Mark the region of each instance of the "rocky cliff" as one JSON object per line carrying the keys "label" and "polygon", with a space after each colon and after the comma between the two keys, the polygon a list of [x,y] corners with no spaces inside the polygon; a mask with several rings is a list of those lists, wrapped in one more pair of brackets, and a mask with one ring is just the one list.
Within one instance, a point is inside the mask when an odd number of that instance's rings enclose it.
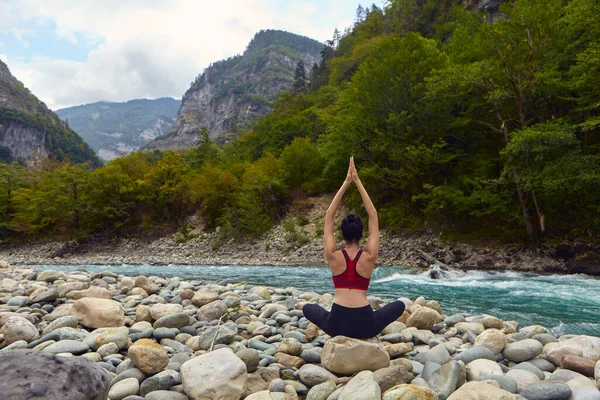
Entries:
{"label": "rocky cliff", "polygon": [[90,162],[94,165],[100,165],[100,161],[89,146],[54,113],[46,107],[47,106],[28,91],[20,81],[13,77],[5,63],[0,60],[0,151],[1,157],[0,162],[15,161],[23,162],[30,166],[36,165],[42,160],[49,157],[55,157],[59,160],[68,158],[75,163]]}
{"label": "rocky cliff", "polygon": [[200,75],[194,81],[183,97],[174,128],[165,135],[149,144],[145,149],[183,149],[198,142],[198,133],[203,127],[207,128],[211,138],[224,143],[232,135],[251,126],[253,122],[271,111],[273,102],[281,92],[292,88],[297,63],[302,60],[306,66],[311,67],[318,59],[322,44],[312,39],[281,31],[268,30],[257,33],[243,54],[212,64]]}
{"label": "rocky cliff", "polygon": [[111,102],[100,102],[62,109],[56,112],[60,118],[67,122],[92,148],[103,160],[110,160],[136,150],[167,132],[173,126],[181,101],[170,98],[161,98],[156,100],[139,99],[121,103]]}

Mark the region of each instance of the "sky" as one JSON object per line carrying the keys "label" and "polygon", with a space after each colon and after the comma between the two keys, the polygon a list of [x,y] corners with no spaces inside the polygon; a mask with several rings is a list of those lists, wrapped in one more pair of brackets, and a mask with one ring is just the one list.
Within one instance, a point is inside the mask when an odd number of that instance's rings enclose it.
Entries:
{"label": "sky", "polygon": [[[254,34],[262,29],[279,29],[310,37],[323,42],[331,37],[336,27],[341,30],[352,25],[358,4],[366,6],[374,1],[347,0],[88,0],[0,0],[0,59],[7,64],[12,74],[53,110],[66,107],[100,101],[125,101],[137,98],[181,97],[195,77],[212,62],[242,53]],[[375,4],[382,6],[383,1],[375,0]]]}

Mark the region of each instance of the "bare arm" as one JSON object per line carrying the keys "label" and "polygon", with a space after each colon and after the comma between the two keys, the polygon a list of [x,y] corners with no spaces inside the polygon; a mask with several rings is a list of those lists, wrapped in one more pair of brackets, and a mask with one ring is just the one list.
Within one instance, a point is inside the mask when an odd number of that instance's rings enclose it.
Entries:
{"label": "bare arm", "polygon": [[378,216],[375,208],[355,169],[354,161],[352,158],[351,163],[352,179],[356,186],[361,196],[363,203],[368,215],[368,223],[369,235],[366,246],[364,251],[368,254],[374,263],[378,258],[379,242]]}
{"label": "bare arm", "polygon": [[329,207],[326,211],[324,229],[324,246],[325,256],[328,262],[335,257],[334,254],[338,249],[335,237],[334,219],[336,211],[347,188],[352,181],[350,166],[349,168],[347,176],[344,182],[334,197]]}

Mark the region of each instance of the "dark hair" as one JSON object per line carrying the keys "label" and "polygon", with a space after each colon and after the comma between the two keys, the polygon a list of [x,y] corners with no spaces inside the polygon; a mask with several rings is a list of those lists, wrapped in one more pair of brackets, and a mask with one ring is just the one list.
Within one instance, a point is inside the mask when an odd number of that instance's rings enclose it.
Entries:
{"label": "dark hair", "polygon": [[357,215],[353,214],[348,214],[343,218],[341,225],[341,230],[343,239],[350,242],[357,241],[361,239],[363,235],[363,226],[361,218]]}

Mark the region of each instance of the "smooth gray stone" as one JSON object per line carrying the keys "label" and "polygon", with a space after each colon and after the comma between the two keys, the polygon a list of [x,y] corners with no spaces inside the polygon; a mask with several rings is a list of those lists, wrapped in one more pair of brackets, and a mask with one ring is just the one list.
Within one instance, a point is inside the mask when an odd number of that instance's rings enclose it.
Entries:
{"label": "smooth gray stone", "polygon": [[121,400],[145,400],[144,397],[139,396],[135,395],[132,395],[128,396]]}
{"label": "smooth gray stone", "polygon": [[300,343],[308,343],[308,341],[305,336],[305,335],[297,331],[291,331],[284,334],[284,338],[293,338],[297,339]]}
{"label": "smooth gray stone", "polygon": [[275,348],[275,346],[261,341],[259,340],[253,339],[249,341],[249,347],[257,350],[262,351],[266,350],[270,348]]}
{"label": "smooth gray stone", "polygon": [[410,360],[413,366],[412,372],[414,373],[412,374],[418,375],[422,373],[424,368],[424,366],[422,363],[412,360]]}
{"label": "smooth gray stone", "polygon": [[214,344],[230,344],[233,340],[235,336],[235,332],[224,326],[212,326],[207,329],[200,335],[199,348],[202,350],[208,350],[211,346],[214,340]]}
{"label": "smooth gray stone", "polygon": [[194,352],[192,349],[181,343],[177,341],[170,339],[162,339],[160,342],[161,345],[171,347],[177,353],[190,353],[190,354]]}
{"label": "smooth gray stone", "polygon": [[486,347],[482,346],[475,346],[460,353],[456,353],[453,358],[458,361],[462,361],[467,364],[474,360],[479,359],[486,359],[490,360],[495,361],[495,355],[491,350]]}
{"label": "smooth gray stone", "polygon": [[508,376],[498,375],[483,375],[485,376],[480,376],[475,380],[479,381],[488,380],[492,380],[497,381],[501,388],[512,393],[516,393],[517,389],[517,385],[516,381],[512,378]]}
{"label": "smooth gray stone", "polygon": [[519,394],[528,400],[570,400],[572,392],[570,387],[564,383],[537,383],[529,386],[521,390]]}
{"label": "smooth gray stone", "polygon": [[396,343],[400,343],[402,338],[402,335],[399,333],[392,333],[381,337],[381,341],[386,341],[394,344]]}
{"label": "smooth gray stone", "polygon": [[449,326],[453,326],[457,323],[461,322],[465,322],[465,317],[461,314],[455,314],[453,315],[448,317],[443,321]]}
{"label": "smooth gray stone", "polygon": [[48,334],[59,328],[66,327],[76,328],[78,325],[78,319],[76,316],[68,315],[69,316],[64,316],[56,319],[46,326],[43,330],[44,335]]}
{"label": "smooth gray stone", "polygon": [[572,392],[572,396],[570,400],[600,400],[600,391],[592,387],[586,386],[588,387],[577,387],[571,388]]}
{"label": "smooth gray stone", "polygon": [[534,359],[528,361],[528,362],[543,371],[550,372],[551,372],[555,371],[556,367],[553,363],[545,359],[540,358],[536,358]]}
{"label": "smooth gray stone", "polygon": [[316,364],[317,364],[321,363],[321,353],[317,351],[313,350],[303,350],[300,356],[302,359],[309,363]]}
{"label": "smooth gray stone", "polygon": [[284,389],[286,385],[285,381],[280,378],[276,378],[269,384],[268,389],[271,392],[284,392]]}
{"label": "smooth gray stone", "polygon": [[188,400],[188,396],[174,391],[158,390],[160,391],[155,391],[148,394],[143,398],[146,400]]}
{"label": "smooth gray stone", "polygon": [[538,341],[543,345],[545,345],[549,343],[558,342],[558,339],[553,335],[549,333],[543,333],[532,336],[534,337],[531,338]]}
{"label": "smooth gray stone", "polygon": [[441,365],[437,363],[433,362],[427,362],[424,366],[423,370],[420,375],[421,378],[427,381],[427,379],[431,377],[435,371],[436,371],[441,368]]}
{"label": "smooth gray stone", "polygon": [[571,380],[580,377],[585,376],[577,372],[565,369],[556,369],[552,374],[549,379],[551,381],[567,382]]}
{"label": "smooth gray stone", "polygon": [[70,353],[75,355],[79,355],[88,352],[90,349],[88,345],[82,342],[74,340],[61,340],[46,347],[43,351],[44,351],[56,354],[63,353]]}
{"label": "smooth gray stone", "polygon": [[169,328],[161,327],[162,328],[154,329],[153,336],[157,341],[161,341],[163,339],[173,339],[175,338],[177,334],[173,329]]}
{"label": "smooth gray stone", "polygon": [[9,345],[4,348],[0,349],[0,352],[8,352],[12,350],[21,349],[26,349],[28,344],[27,343],[27,342],[23,340],[19,340]]}
{"label": "smooth gray stone", "polygon": [[438,364],[443,365],[450,362],[452,358],[444,344],[438,344],[438,345],[429,350],[426,354],[426,362],[433,362]]}
{"label": "smooth gray stone", "polygon": [[442,366],[431,374],[426,380],[431,389],[437,393],[440,400],[446,400],[456,389],[459,382],[462,368],[458,361],[450,361]]}
{"label": "smooth gray stone", "polygon": [[528,371],[533,373],[537,375],[540,380],[544,380],[545,378],[544,372],[540,369],[534,365],[528,362],[522,362],[512,367],[511,369],[519,369]]}
{"label": "smooth gray stone", "polygon": [[190,324],[191,320],[190,316],[184,313],[178,313],[176,314],[172,314],[164,316],[155,321],[153,325],[153,329],[164,328],[175,328],[179,329]]}
{"label": "smooth gray stone", "polygon": [[52,332],[48,334],[43,336],[39,339],[35,340],[28,344],[27,348],[33,348],[38,345],[47,341],[53,340],[57,342],[61,340],[61,335],[56,332]]}
{"label": "smooth gray stone", "polygon": [[117,374],[111,381],[110,385],[111,387],[118,382],[122,380],[130,378],[134,378],[138,380],[138,382],[142,383],[146,378],[145,374],[140,370],[136,368],[131,368],[123,371]]}
{"label": "smooth gray stone", "polygon": [[23,307],[27,305],[29,298],[28,296],[14,296],[8,301],[7,305],[10,306]]}
{"label": "smooth gray stone", "polygon": [[128,369],[136,368],[132,361],[130,359],[126,359],[117,367],[116,372],[117,375],[124,371]]}
{"label": "smooth gray stone", "polygon": [[139,392],[141,396],[145,396],[149,393],[159,390],[167,390],[175,385],[181,384],[181,378],[179,373],[175,371],[170,370],[166,370],[159,373],[144,380],[140,386]]}

